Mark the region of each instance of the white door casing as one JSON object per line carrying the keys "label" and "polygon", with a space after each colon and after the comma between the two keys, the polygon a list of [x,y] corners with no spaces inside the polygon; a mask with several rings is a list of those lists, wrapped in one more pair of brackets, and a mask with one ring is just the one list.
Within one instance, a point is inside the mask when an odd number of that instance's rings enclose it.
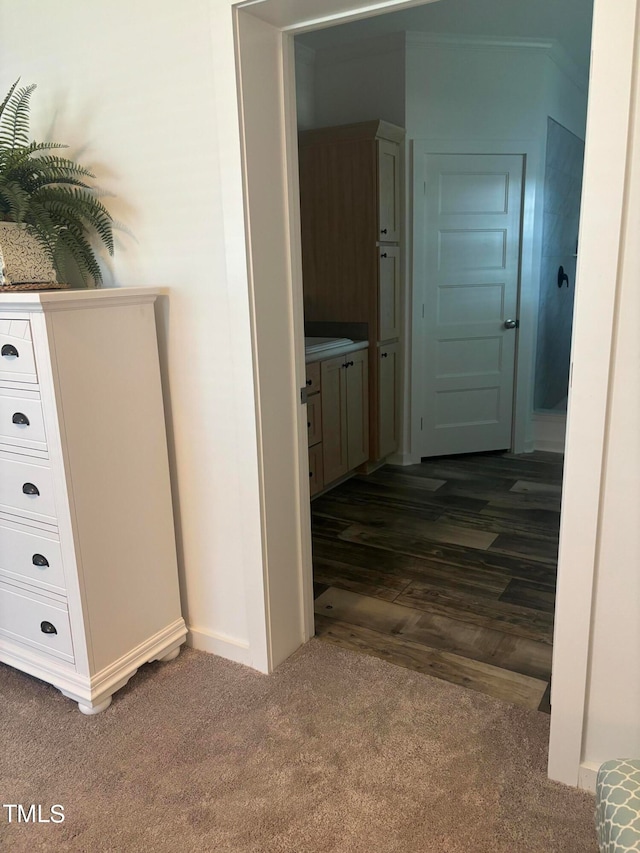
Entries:
{"label": "white door casing", "polygon": [[423,361],[424,390],[420,455],[424,457],[511,448],[512,428],[516,328],[504,326],[517,320],[520,253],[523,159],[520,155],[426,153],[422,158],[424,218],[422,280],[416,279],[413,285],[421,291],[424,308]]}

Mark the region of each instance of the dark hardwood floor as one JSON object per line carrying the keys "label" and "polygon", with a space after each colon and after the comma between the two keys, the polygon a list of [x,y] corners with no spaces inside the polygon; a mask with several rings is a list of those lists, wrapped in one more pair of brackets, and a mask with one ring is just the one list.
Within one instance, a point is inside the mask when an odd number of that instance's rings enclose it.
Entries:
{"label": "dark hardwood floor", "polygon": [[409,467],[386,466],[371,474],[354,477],[312,502],[312,519],[316,633],[321,639],[369,654],[531,708],[548,711],[563,456],[538,452],[524,455],[498,453],[439,458]]}

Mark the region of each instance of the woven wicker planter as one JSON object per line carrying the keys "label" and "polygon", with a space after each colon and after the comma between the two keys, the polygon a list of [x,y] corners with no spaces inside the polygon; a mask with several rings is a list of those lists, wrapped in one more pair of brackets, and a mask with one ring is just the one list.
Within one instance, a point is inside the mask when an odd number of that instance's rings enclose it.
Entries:
{"label": "woven wicker planter", "polygon": [[40,289],[64,286],[58,284],[55,270],[50,259],[38,241],[24,226],[9,222],[0,222],[0,265],[2,269],[2,276],[0,282],[0,290],[9,289]]}

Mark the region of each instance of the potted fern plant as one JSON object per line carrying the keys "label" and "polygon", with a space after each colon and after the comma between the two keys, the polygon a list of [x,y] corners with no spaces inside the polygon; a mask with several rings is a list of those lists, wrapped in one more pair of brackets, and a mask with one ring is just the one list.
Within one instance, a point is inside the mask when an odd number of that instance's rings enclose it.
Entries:
{"label": "potted fern plant", "polygon": [[96,286],[102,285],[102,274],[93,245],[101,242],[113,255],[112,217],[98,198],[95,190],[88,181],[95,177],[89,170],[70,159],[60,156],[58,150],[68,147],[57,142],[36,142],[29,139],[30,100],[36,84],[18,88],[19,79],[12,86],[0,106],[0,265],[2,269],[0,288],[47,287],[61,286],[79,273],[85,286],[92,282]]}

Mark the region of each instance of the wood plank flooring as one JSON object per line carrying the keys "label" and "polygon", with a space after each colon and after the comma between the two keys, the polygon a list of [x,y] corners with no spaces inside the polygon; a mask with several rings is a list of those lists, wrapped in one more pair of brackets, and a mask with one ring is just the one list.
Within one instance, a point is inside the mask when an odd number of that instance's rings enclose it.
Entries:
{"label": "wood plank flooring", "polygon": [[519,456],[503,453],[479,454],[433,459],[411,467],[386,466],[371,474],[354,477],[311,502],[312,520],[316,635],[322,639],[522,705],[548,712],[563,456],[538,452]]}

